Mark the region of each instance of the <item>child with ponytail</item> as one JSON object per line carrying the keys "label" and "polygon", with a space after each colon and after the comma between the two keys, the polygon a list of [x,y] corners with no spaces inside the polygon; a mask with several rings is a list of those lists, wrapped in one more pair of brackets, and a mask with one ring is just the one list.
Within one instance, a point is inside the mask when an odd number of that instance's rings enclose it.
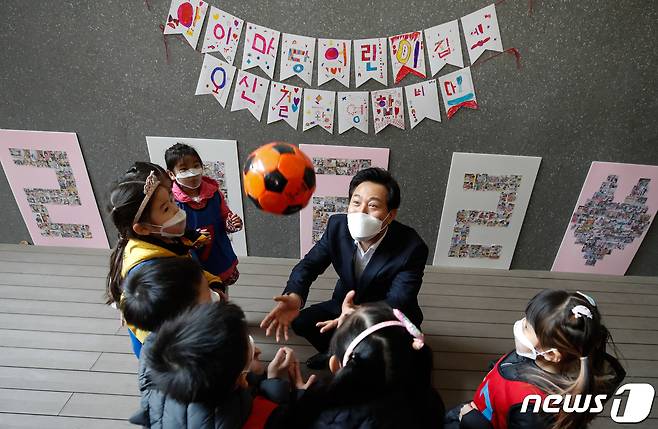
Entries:
{"label": "child with ponytail", "polygon": [[[451,410],[446,417],[446,428],[477,429],[531,428],[576,429],[584,428],[597,415],[588,409],[596,407],[592,397],[601,394],[612,395],[625,376],[625,371],[617,360],[606,352],[606,345],[613,340],[603,323],[594,299],[581,292],[572,293],[562,290],[544,290],[531,299],[526,309],[524,318],[516,322],[513,329],[516,349],[501,358],[479,386],[472,402]],[[587,411],[565,413],[562,402],[558,405],[560,411],[553,414],[535,412],[535,403],[530,401],[524,413],[521,406],[528,395],[536,395],[542,399],[549,395],[559,395],[573,407],[578,400],[581,407],[587,401],[591,401]]]}

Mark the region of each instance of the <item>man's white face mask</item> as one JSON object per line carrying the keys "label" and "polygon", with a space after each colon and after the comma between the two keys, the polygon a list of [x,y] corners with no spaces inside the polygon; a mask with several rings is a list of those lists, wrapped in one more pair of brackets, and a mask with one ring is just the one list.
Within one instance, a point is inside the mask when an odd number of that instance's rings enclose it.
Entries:
{"label": "man's white face mask", "polygon": [[371,215],[361,212],[347,213],[348,227],[350,234],[355,240],[362,241],[366,241],[372,238],[382,231],[385,227],[382,226],[384,221],[388,218],[390,212],[383,221]]}

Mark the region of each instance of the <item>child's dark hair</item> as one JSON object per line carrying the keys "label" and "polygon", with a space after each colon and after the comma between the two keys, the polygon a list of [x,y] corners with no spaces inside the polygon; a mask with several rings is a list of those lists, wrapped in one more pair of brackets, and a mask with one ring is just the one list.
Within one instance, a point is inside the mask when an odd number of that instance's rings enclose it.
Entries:
{"label": "child's dark hair", "polygon": [[226,301],[195,306],[173,319],[162,324],[146,354],[147,364],[150,368],[151,378],[158,390],[183,403],[200,402],[216,405],[226,399],[236,389],[236,381],[247,364],[249,347],[247,323],[243,311],[236,305]]}
{"label": "child's dark hair", "polygon": [[351,198],[354,191],[362,182],[373,182],[385,186],[387,189],[387,200],[386,202],[388,210],[391,210],[399,208],[401,199],[400,192],[400,188],[398,183],[388,171],[378,167],[371,167],[359,171],[351,180],[349,187],[349,198]]}
{"label": "child's dark hair", "polygon": [[199,286],[203,279],[203,270],[197,261],[187,257],[168,257],[154,259],[146,261],[132,269],[123,281],[123,296],[120,303],[121,310],[126,321],[140,329],[154,331],[165,321],[174,317],[197,302],[199,295]]}
{"label": "child's dark hair", "polygon": [[[118,238],[110,258],[110,268],[106,283],[106,296],[108,304],[119,303],[122,291],[121,286],[121,274],[123,262],[123,252],[129,239],[136,236],[133,230],[134,219],[144,198],[144,184],[152,170],[160,182],[166,186],[170,186],[170,180],[165,171],[159,165],[146,162],[137,162],[112,185],[108,205],[108,210],[113,223],[118,231]],[[148,220],[148,216],[151,200],[143,210],[141,219]]]}
{"label": "child's dark hair", "polygon": [[173,171],[177,163],[181,160],[186,156],[192,156],[198,159],[199,163],[203,164],[201,158],[196,150],[192,147],[186,144],[182,143],[177,143],[167,149],[165,153],[165,162],[168,170]]}
{"label": "child's dark hair", "polygon": [[[558,374],[549,373],[536,368],[531,370],[530,379],[548,394],[571,395],[599,394],[606,389],[606,385],[616,380],[604,379],[605,367],[609,364],[606,359],[606,345],[612,341],[609,331],[603,324],[597,307],[591,303],[589,299],[580,293],[573,293],[563,290],[544,290],[531,299],[526,309],[526,320],[533,328],[543,350],[556,349],[561,353],[560,366],[563,370]],[[592,413],[566,413],[560,410],[553,428],[569,429],[583,427],[596,416]],[[592,314],[580,314],[585,310],[573,311],[576,306],[584,306]],[[567,374],[574,369],[579,373],[575,379]]]}

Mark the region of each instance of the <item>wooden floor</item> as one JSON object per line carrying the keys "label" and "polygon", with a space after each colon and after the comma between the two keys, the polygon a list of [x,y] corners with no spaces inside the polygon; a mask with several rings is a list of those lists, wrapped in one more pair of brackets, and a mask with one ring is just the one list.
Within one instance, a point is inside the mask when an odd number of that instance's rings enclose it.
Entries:
{"label": "wooden floor", "polygon": [[[123,428],[131,426],[124,420],[138,407],[136,380],[137,361],[131,353],[125,329],[121,328],[117,312],[103,304],[104,277],[107,271],[108,251],[50,248],[27,246],[0,245],[0,428]],[[427,267],[420,299],[425,316],[423,327],[435,356],[434,382],[449,407],[471,397],[485,373],[488,362],[513,348],[512,323],[519,319],[529,298],[544,288],[563,288],[584,291],[594,296],[621,352],[628,375],[626,382],[648,382],[658,389],[658,278],[628,277],[601,277],[528,271],[457,270]],[[248,257],[240,260],[241,279],[231,290],[231,298],[245,310],[265,359],[271,358],[277,347],[271,338],[266,338],[255,326],[272,307],[271,298],[281,292],[295,260],[288,259]],[[314,284],[309,302],[328,299],[335,284],[336,274],[330,270]],[[304,340],[296,337],[290,341],[304,360],[314,352]],[[658,401],[648,420],[632,428],[658,428]],[[606,413],[594,421],[593,428],[618,428]]]}

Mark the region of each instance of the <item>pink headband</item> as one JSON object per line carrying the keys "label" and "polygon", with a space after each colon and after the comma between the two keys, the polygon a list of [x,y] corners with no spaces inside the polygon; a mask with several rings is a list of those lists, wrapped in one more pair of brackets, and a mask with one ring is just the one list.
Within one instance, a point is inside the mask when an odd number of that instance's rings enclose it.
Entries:
{"label": "pink headband", "polygon": [[348,346],[343,357],[342,366],[345,367],[349,361],[354,350],[364,339],[373,333],[384,328],[394,326],[400,326],[405,328],[414,338],[411,346],[416,350],[420,350],[424,345],[424,336],[420,330],[400,311],[397,309],[393,309],[394,314],[398,320],[385,321],[376,324],[366,329],[357,336],[352,341]]}

